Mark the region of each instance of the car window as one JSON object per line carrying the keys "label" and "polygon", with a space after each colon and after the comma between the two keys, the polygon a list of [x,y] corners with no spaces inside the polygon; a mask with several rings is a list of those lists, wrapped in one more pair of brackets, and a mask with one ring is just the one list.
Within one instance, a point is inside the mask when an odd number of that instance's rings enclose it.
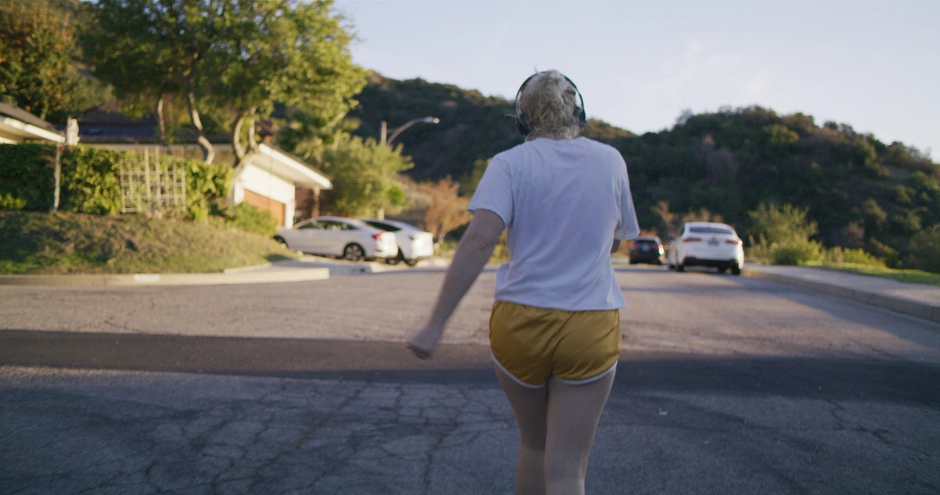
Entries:
{"label": "car window", "polygon": [[365,221],[365,223],[373,227],[386,231],[393,232],[397,232],[402,229],[393,225],[380,222],[372,221]]}
{"label": "car window", "polygon": [[314,229],[319,230],[323,228],[321,224],[315,221],[311,221],[300,225],[296,228],[301,229]]}
{"label": "car window", "polygon": [[339,231],[344,230],[345,223],[334,221],[322,221],[323,229],[331,231]]}
{"label": "car window", "polygon": [[732,230],[725,228],[707,226],[709,227],[702,226],[698,227],[690,227],[689,230],[690,233],[703,234],[715,234],[734,235],[734,232]]}

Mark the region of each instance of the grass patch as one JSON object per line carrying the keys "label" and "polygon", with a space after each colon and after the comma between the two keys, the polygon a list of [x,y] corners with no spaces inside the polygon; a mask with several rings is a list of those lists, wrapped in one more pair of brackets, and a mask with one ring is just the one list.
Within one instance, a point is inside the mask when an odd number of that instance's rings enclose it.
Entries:
{"label": "grass patch", "polygon": [[873,276],[896,280],[901,282],[925,284],[929,285],[940,286],[940,274],[936,274],[919,270],[911,269],[893,269],[885,267],[866,265],[844,264],[822,264],[817,267],[831,270],[863,275]]}
{"label": "grass patch", "polygon": [[210,273],[296,257],[294,253],[269,238],[236,230],[230,227],[177,220],[158,220],[136,215],[104,216],[69,213],[53,213],[0,211],[0,274],[120,274],[143,273]]}

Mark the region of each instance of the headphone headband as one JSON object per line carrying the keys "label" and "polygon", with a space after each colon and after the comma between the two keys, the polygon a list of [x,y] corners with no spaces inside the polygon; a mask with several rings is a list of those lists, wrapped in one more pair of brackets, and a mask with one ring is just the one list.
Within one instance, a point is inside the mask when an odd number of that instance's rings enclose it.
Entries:
{"label": "headphone headband", "polygon": [[[527,136],[532,130],[521,108],[520,98],[525,88],[531,80],[537,76],[546,73],[542,71],[529,76],[522,84],[517,92],[514,101],[514,116],[517,124],[517,128],[521,135]],[[578,122],[579,127],[583,128],[587,126],[583,97],[574,82],[564,74],[561,74],[565,79],[574,89],[578,99],[575,103],[574,108],[574,115]],[[577,104],[580,100],[580,105]]]}

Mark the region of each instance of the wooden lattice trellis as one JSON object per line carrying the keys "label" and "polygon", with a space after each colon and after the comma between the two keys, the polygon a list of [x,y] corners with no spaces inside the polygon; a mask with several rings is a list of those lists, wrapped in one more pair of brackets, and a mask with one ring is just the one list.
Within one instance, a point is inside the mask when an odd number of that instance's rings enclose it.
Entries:
{"label": "wooden lattice trellis", "polygon": [[122,213],[142,213],[152,216],[162,217],[166,215],[184,211],[186,206],[185,181],[185,169],[177,158],[165,153],[161,154],[159,148],[145,148],[142,153],[129,154],[120,164],[120,172]]}

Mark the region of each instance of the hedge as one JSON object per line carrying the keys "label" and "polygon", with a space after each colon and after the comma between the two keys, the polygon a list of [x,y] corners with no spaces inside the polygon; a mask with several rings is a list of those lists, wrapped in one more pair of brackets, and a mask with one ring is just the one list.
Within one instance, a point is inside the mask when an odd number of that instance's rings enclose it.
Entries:
{"label": "hedge", "polygon": [[[124,160],[141,160],[132,152],[93,148],[80,145],[64,150],[61,156],[60,210],[103,215],[121,212],[120,163]],[[19,209],[35,211],[47,211],[53,206],[55,145],[35,144],[0,145],[0,209]],[[182,216],[187,219],[203,221],[210,216],[232,216],[227,204],[233,172],[232,167],[166,155],[160,160],[181,165],[186,174],[186,206]]]}
{"label": "hedge", "polygon": [[18,209],[38,211],[48,210],[52,207],[54,192],[54,163],[55,149],[54,145],[38,144],[0,144],[0,199],[0,209]]}

